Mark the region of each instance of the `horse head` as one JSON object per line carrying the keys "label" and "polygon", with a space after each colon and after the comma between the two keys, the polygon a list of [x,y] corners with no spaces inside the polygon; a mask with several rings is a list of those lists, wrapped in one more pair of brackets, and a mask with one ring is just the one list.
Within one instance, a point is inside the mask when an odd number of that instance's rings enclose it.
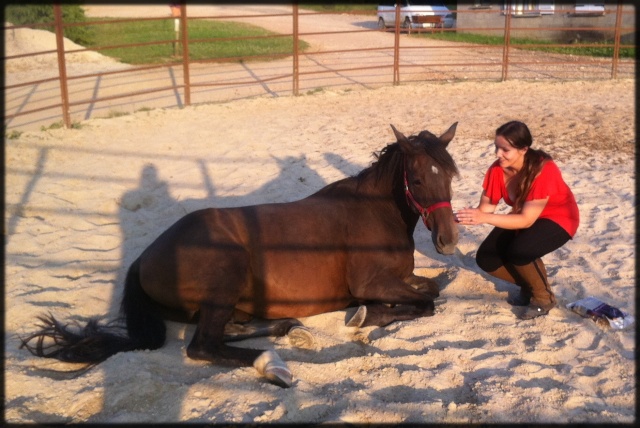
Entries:
{"label": "horse head", "polygon": [[404,157],[404,188],[408,204],[413,211],[421,216],[426,227],[431,231],[433,244],[438,252],[442,254],[453,254],[458,240],[458,228],[455,222],[451,205],[452,193],[451,184],[453,177],[457,175],[458,171],[452,157],[445,149],[454,136],[457,125],[456,121],[445,133],[438,137],[428,131],[422,131],[416,136],[407,137],[391,125],[396,138]]}

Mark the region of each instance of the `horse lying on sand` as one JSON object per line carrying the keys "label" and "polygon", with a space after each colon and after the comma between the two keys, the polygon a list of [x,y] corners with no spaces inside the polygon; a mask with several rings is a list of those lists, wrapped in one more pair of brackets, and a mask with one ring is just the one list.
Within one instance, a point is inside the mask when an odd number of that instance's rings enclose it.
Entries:
{"label": "horse lying on sand", "polygon": [[[314,339],[296,318],[360,306],[347,322],[348,326],[384,326],[395,321],[433,315],[435,298],[440,294],[434,280],[414,275],[414,230],[420,217],[431,232],[433,245],[440,254],[453,254],[459,235],[451,207],[451,183],[458,170],[446,147],[455,135],[457,121],[440,138],[426,130],[408,138],[392,126],[397,142],[387,145],[376,156],[376,161],[357,175],[330,184],[308,197],[294,202],[227,208],[204,209],[187,214],[159,236],[130,266],[126,279],[121,307],[124,323],[99,324],[94,318],[83,328],[71,329],[50,315],[40,317],[40,330],[23,339],[21,344],[37,356],[55,358],[63,361],[96,364],[119,352],[144,349],[157,349],[164,345],[166,333],[165,319],[179,319],[198,323],[194,335],[187,348],[188,358],[254,367],[272,383],[285,387],[292,386],[292,374],[276,352],[230,346],[226,342],[250,337],[287,334],[300,343]],[[254,317],[268,321],[266,328],[235,337],[225,333],[233,323],[245,322]]]}

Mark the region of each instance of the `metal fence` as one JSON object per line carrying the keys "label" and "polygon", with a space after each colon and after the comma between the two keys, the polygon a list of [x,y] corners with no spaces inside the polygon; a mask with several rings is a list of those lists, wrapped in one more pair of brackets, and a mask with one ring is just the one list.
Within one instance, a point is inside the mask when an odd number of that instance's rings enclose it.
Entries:
{"label": "metal fence", "polygon": [[[25,124],[62,117],[64,127],[71,127],[73,118],[87,119],[99,108],[180,107],[194,103],[224,101],[260,95],[297,95],[315,88],[360,86],[368,88],[414,82],[474,80],[610,79],[635,77],[635,59],[620,59],[620,48],[635,48],[635,42],[622,43],[623,35],[635,33],[635,26],[625,25],[625,15],[635,14],[618,3],[617,7],[604,12],[616,17],[611,25],[588,29],[613,34],[611,43],[597,46],[614,48],[612,57],[606,58],[537,52],[531,49],[542,45],[519,45],[513,42],[511,33],[574,32],[584,31],[586,27],[536,27],[523,25],[521,20],[514,26],[515,15],[501,10],[455,10],[458,21],[478,22],[479,14],[489,18],[490,25],[446,28],[438,26],[421,30],[404,28],[398,13],[395,26],[385,31],[378,28],[375,15],[360,15],[360,21],[333,14],[349,24],[332,31],[312,27],[313,18],[332,13],[301,12],[295,3],[285,13],[190,16],[188,7],[183,4],[173,16],[68,23],[63,22],[61,5],[54,5],[56,50],[4,56],[5,65],[16,59],[56,54],[58,71],[50,77],[34,80],[5,78],[5,128],[20,128],[17,118],[25,118]],[[180,57],[168,64],[132,67],[89,73],[69,74],[67,55],[90,51],[84,48],[64,50],[64,28],[81,25],[98,25],[141,20],[175,20],[177,33],[174,40],[151,41],[145,44],[173,44],[180,47]],[[232,40],[221,38],[189,40],[189,25],[194,19],[267,21],[289,19],[291,33],[261,37],[292,37],[293,50],[285,55],[242,57],[193,61],[189,53],[191,43],[214,43]],[[420,32],[457,32],[501,34],[504,39],[503,45],[493,46],[425,39]],[[299,40],[337,37],[342,43],[316,43],[310,50],[300,51]],[[39,28],[41,25],[5,26],[5,34],[18,28]],[[576,46],[570,42],[543,45],[549,47]],[[99,52],[115,46],[100,46],[90,50]]]}

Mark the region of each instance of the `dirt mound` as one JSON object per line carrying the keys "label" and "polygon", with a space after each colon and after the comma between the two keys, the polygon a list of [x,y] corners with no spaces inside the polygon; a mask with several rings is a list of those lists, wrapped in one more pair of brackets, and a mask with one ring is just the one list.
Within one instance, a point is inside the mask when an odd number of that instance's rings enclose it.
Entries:
{"label": "dirt mound", "polygon": [[[50,31],[25,28],[16,28],[5,32],[4,44],[6,57],[34,53],[52,51],[54,52],[35,56],[28,56],[5,61],[5,72],[15,72],[38,69],[47,69],[53,67],[57,71],[56,35]],[[107,65],[120,64],[116,60],[93,51],[86,51],[82,52],[65,54],[66,63],[72,63],[109,64]],[[85,48],[64,37],[64,47],[66,52]],[[5,21],[5,27],[14,25]]]}

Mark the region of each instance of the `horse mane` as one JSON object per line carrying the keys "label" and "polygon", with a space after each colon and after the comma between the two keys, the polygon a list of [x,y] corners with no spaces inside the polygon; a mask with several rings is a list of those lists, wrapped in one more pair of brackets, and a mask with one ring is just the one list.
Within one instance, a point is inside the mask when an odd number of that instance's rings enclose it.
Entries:
{"label": "horse mane", "polygon": [[[356,177],[359,183],[372,173],[375,173],[377,182],[384,177],[391,177],[398,178],[400,174],[394,174],[403,165],[404,159],[404,155],[400,149],[399,143],[395,142],[388,145],[378,152],[374,152],[373,155],[376,159],[369,168],[362,170]],[[419,143],[424,149],[427,154],[451,177],[459,175],[458,169],[452,157],[446,149],[446,146],[439,141],[435,136],[427,131],[423,131],[419,134],[409,136],[408,139],[413,143]]]}

